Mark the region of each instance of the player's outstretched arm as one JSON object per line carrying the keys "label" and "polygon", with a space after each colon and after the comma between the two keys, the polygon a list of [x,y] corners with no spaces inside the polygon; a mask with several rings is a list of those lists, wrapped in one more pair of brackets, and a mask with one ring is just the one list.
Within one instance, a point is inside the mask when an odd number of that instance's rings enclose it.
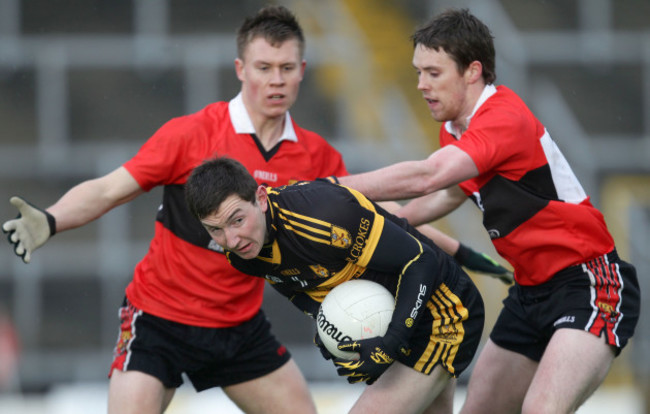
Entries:
{"label": "player's outstretched arm", "polygon": [[9,242],[13,245],[15,253],[26,263],[30,262],[32,253],[46,242],[56,233],[81,226],[99,217],[111,209],[132,199],[143,192],[140,186],[125,168],[121,167],[100,178],[83,182],[72,188],[53,205],[45,210],[39,208],[16,196],[10,199],[11,204],[18,209],[18,217],[3,223],[2,230],[7,233]]}
{"label": "player's outstretched arm", "polygon": [[471,271],[493,277],[508,285],[514,282],[513,273],[486,254],[481,252],[476,251],[470,247],[440,231],[430,225],[421,225],[416,229],[429,238],[444,251],[453,257],[462,266]]}
{"label": "player's outstretched arm", "polygon": [[[469,270],[493,277],[508,285],[514,282],[513,273],[488,255],[477,251],[428,224],[424,224],[417,227],[418,231],[431,240],[444,251],[455,259],[462,266]],[[400,215],[406,211],[405,207],[411,206],[412,202],[403,207],[399,204],[395,202],[381,202],[380,205],[389,212]],[[409,220],[411,216],[402,216]]]}

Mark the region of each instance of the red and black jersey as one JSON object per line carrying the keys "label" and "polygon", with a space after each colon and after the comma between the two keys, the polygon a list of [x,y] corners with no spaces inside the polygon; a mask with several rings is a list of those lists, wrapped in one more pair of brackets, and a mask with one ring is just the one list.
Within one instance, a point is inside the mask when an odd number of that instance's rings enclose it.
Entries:
{"label": "red and black jersey", "polygon": [[516,94],[506,87],[488,85],[481,96],[467,129],[458,139],[452,133],[450,122],[442,126],[440,136],[441,146],[456,145],[470,156],[479,170],[479,175],[460,184],[463,191],[474,201],[484,214],[483,222],[498,253],[514,267],[516,281],[522,285],[535,285],[545,282],[560,270],[586,261],[609,252],[615,247],[602,215],[591,203],[567,162],[545,128]]}
{"label": "red and black jersey", "polygon": [[235,158],[243,164],[260,184],[278,186],[301,180],[310,180],[326,176],[347,174],[341,155],[320,136],[295,124],[287,113],[283,138],[277,146],[267,153],[256,138],[240,96],[229,102],[219,102],[209,105],[197,113],[172,119],[161,127],[124,166],[146,192],[156,186],[164,186],[163,199],[156,218],[155,233],[147,253],[136,267],[133,280],[126,289],[126,295],[133,305],[148,313],[177,322],[195,326],[214,327],[225,327],[237,325],[249,319],[259,311],[263,296],[263,281],[241,274],[229,265],[220,247],[213,242],[199,221],[190,214],[186,206],[183,189],[190,172],[205,160],[218,155]]}
{"label": "red and black jersey", "polygon": [[320,304],[329,291],[343,282],[357,278],[374,280],[388,288],[396,297],[396,307],[389,329],[406,343],[418,315],[418,308],[432,296],[432,292],[443,284],[453,289],[461,277],[469,278],[452,258],[401,219],[385,211],[355,190],[322,180],[275,188],[267,188],[269,208],[266,213],[268,243],[256,258],[247,260],[227,251],[227,256],[233,266],[245,273],[265,278],[281,293],[286,296],[299,308],[315,317]]}

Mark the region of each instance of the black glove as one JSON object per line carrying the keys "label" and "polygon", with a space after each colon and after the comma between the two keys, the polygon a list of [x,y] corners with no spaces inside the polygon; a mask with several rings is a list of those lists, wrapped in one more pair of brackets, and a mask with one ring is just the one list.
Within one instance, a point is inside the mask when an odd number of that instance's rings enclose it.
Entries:
{"label": "black glove", "polygon": [[354,352],[358,352],[360,356],[358,360],[349,360],[338,358],[334,358],[334,363],[338,367],[337,371],[339,376],[348,376],[347,380],[350,384],[361,382],[366,382],[369,386],[384,373],[394,361],[397,351],[397,346],[392,346],[386,343],[385,337],[376,337],[367,339],[355,341],[344,341],[338,344],[338,349],[342,351]]}
{"label": "black glove", "polygon": [[504,284],[509,285],[514,282],[514,278],[513,273],[501,265],[485,253],[480,253],[467,246],[460,242],[459,250],[454,254],[454,259],[461,265],[472,271],[486,274],[492,277],[497,278]]}
{"label": "black glove", "polygon": [[15,196],[10,198],[10,203],[19,210],[19,214],[16,219],[6,221],[2,226],[2,231],[8,234],[8,241],[14,245],[14,252],[26,263],[30,262],[32,252],[44,244],[56,231],[56,227],[55,218],[48,212],[32,205],[19,197]]}
{"label": "black glove", "polygon": [[321,354],[325,360],[329,360],[333,358],[333,356],[327,349],[321,339],[317,331],[314,338],[314,342],[315,344],[319,349]]}

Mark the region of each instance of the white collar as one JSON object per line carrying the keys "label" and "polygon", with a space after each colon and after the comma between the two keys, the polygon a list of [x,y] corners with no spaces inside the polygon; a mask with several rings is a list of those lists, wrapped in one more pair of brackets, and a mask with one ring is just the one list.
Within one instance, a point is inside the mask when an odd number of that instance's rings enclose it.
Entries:
{"label": "white collar", "polygon": [[[229,102],[229,113],[231,122],[237,134],[255,134],[256,132],[251,119],[244,105],[241,92]],[[289,112],[287,111],[285,115],[285,124],[283,133],[278,142],[285,140],[297,142],[298,141]]]}
{"label": "white collar", "polygon": [[[474,115],[480,106],[489,98],[497,92],[496,87],[492,84],[487,84],[484,88],[471,113],[467,118],[466,121],[468,127],[471,120]],[[454,128],[451,121],[447,121],[445,124],[445,129],[457,139],[460,139],[460,135]]]}

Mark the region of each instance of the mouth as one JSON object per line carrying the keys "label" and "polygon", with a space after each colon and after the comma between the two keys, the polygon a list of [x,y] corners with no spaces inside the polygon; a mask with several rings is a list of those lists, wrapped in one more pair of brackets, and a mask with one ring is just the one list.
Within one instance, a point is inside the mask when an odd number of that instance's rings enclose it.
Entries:
{"label": "mouth", "polygon": [[439,104],[439,101],[435,99],[424,97],[426,98],[424,98],[427,103],[427,104],[431,109]]}
{"label": "mouth", "polygon": [[267,98],[268,100],[274,102],[282,101],[287,97],[283,94],[270,94],[272,95],[268,95]]}
{"label": "mouth", "polygon": [[244,245],[237,248],[236,250],[239,252],[245,252],[250,249],[251,243],[248,243]]}

